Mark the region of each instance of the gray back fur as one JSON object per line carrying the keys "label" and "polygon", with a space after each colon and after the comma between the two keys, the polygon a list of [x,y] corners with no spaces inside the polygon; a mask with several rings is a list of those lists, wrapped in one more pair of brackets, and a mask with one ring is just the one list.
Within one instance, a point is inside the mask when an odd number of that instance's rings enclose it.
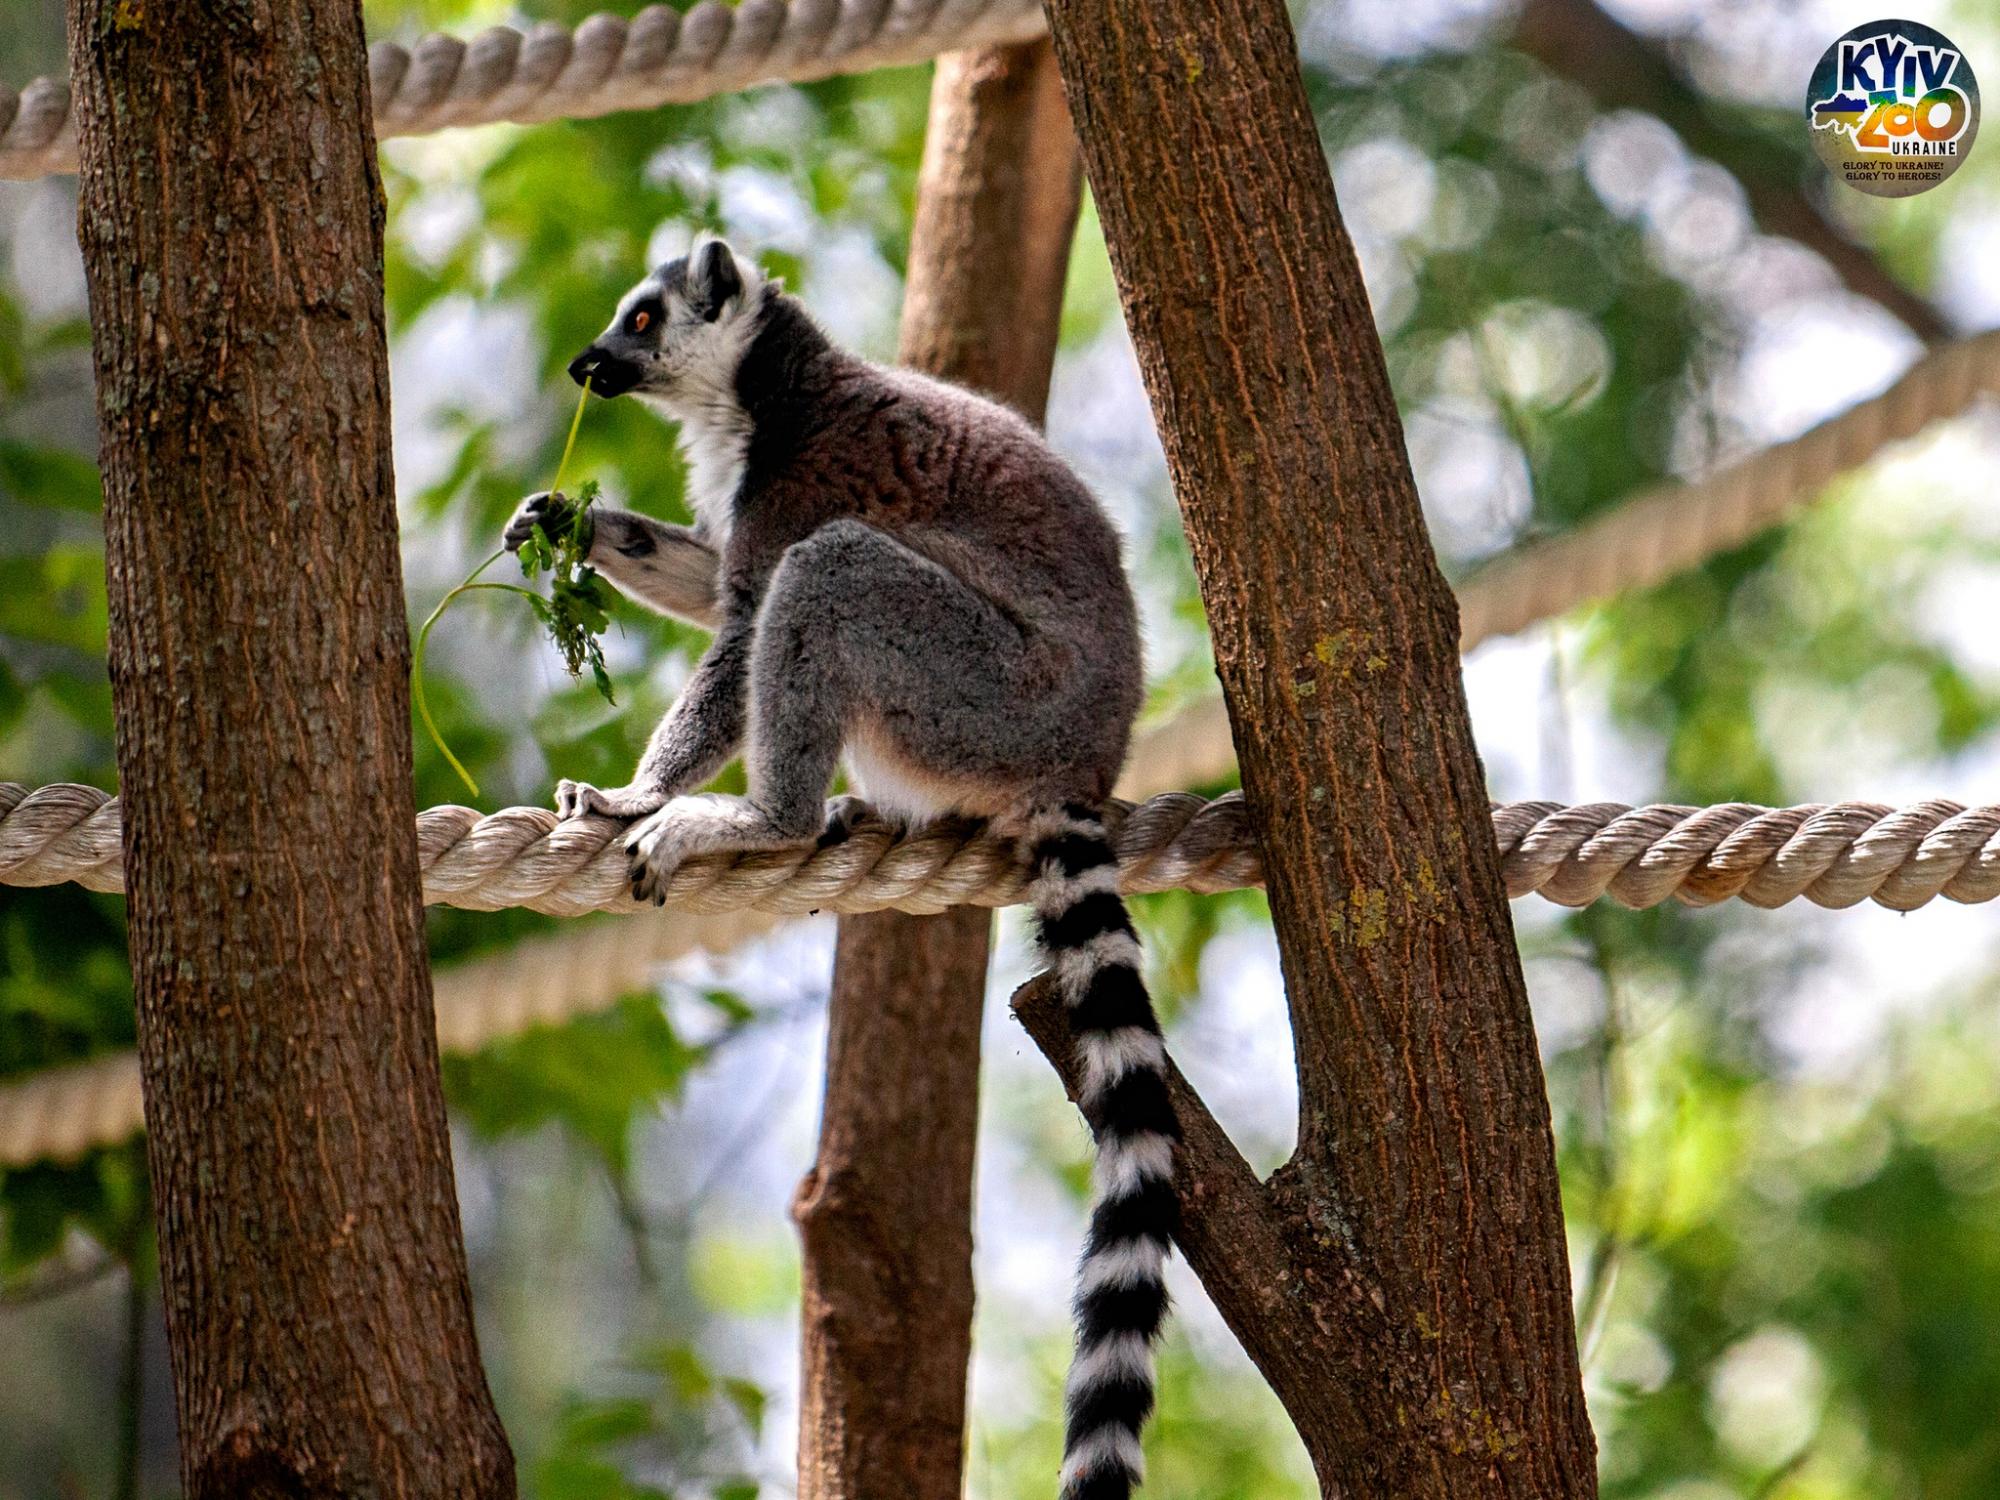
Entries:
{"label": "gray back fur", "polygon": [[693,543],[719,554],[718,639],[628,787],[610,793],[567,783],[558,805],[637,817],[694,788],[749,737],[752,798],[772,828],[732,827],[734,835],[798,837],[801,805],[825,796],[820,748],[829,732],[871,800],[907,817],[958,811],[993,815],[1066,801],[1102,802],[1117,778],[1141,696],[1142,668],[1135,609],[1112,525],[1088,489],[1027,422],[993,401],[909,371],[876,365],[835,347],[796,300],[714,240],[642,280],[571,372],[603,395],[633,394],[679,422],[697,520],[691,534],[609,512],[600,525],[603,570],[684,615],[687,593],[653,579],[671,548],[688,557]]}

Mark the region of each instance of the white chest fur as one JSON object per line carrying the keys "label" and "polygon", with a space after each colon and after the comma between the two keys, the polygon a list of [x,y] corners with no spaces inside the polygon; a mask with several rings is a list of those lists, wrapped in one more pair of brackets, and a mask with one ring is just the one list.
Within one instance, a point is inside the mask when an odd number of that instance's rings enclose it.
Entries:
{"label": "white chest fur", "polygon": [[732,402],[705,406],[682,414],[680,442],[687,469],[687,499],[699,531],[715,548],[726,548],[730,533],[734,503],[744,475],[752,424],[740,408]]}

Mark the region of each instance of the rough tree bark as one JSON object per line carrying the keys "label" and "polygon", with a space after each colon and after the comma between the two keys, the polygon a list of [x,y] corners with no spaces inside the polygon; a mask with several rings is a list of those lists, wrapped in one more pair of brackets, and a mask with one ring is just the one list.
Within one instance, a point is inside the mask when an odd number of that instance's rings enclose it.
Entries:
{"label": "rough tree bark", "polygon": [[[830,1011],[827,1091],[818,1157],[794,1204],[804,1246],[800,1495],[806,1500],[958,1500],[962,1485],[965,1405],[973,1307],[971,1214],[981,1020],[992,915],[962,907],[932,918],[883,913],[841,919]],[[936,66],[899,349],[904,363],[987,391],[1039,422],[1046,404],[1067,262],[1080,196],[1080,165],[1048,43],[948,54]]]}
{"label": "rough tree bark", "polygon": [[512,1461],[478,1362],[439,1079],[414,838],[405,624],[392,474],[382,286],[383,213],[358,0],[273,0],[253,7],[72,0],[69,35],[80,130],[80,224],[94,328],[127,891],[152,1173],[186,1496],[190,1497],[512,1496]]}
{"label": "rough tree bark", "polygon": [[[1249,804],[1261,836],[1301,1079],[1299,1147],[1269,1185],[1258,1184],[1188,1093],[1188,1257],[1299,1426],[1327,1495],[1425,1500],[1594,1495],[1594,1445],[1582,1396],[1549,1113],[1460,674],[1456,609],[1429,545],[1371,312],[1301,82],[1284,0],[1049,0],[1056,52],[1202,586]],[[1023,996],[1037,1035],[1067,1061],[1060,1021]]]}

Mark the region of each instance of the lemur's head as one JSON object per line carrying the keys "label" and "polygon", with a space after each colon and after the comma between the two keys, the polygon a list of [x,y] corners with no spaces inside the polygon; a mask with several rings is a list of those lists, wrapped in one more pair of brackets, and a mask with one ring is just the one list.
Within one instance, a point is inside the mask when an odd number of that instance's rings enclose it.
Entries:
{"label": "lemur's head", "polygon": [[670,261],[625,294],[609,327],[568,365],[570,377],[596,394],[607,398],[633,393],[680,415],[695,407],[732,398],[736,372],[758,328],[769,284],[752,261],[740,260],[723,240],[709,239],[697,244],[689,256]]}

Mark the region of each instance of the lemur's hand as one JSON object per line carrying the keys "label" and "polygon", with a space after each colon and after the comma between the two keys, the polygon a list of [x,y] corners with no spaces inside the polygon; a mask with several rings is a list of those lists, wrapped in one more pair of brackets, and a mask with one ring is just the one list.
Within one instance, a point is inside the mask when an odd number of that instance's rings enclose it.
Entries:
{"label": "lemur's hand", "polygon": [[671,800],[669,793],[659,787],[634,784],[614,789],[600,789],[586,783],[564,779],[557,783],[556,809],[560,818],[567,819],[595,814],[626,820],[636,819],[656,812]]}
{"label": "lemur's hand", "polygon": [[579,509],[562,493],[538,492],[525,499],[507,525],[503,534],[503,543],[508,551],[515,552],[530,539],[537,525],[552,543],[560,539],[577,520]]}

